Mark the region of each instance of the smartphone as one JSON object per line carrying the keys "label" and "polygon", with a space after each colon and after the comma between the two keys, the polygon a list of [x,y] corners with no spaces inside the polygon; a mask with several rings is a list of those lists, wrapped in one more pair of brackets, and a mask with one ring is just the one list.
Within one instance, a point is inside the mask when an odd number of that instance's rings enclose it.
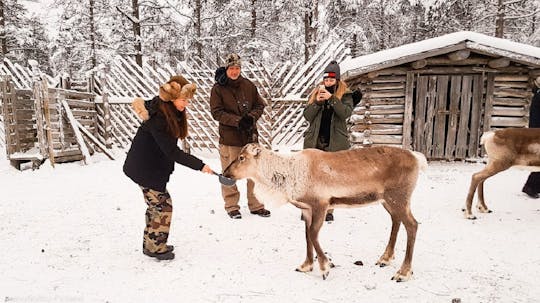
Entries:
{"label": "smartphone", "polygon": [[322,91],[326,89],[325,87],[326,86],[322,84],[320,85],[319,86],[319,91]]}

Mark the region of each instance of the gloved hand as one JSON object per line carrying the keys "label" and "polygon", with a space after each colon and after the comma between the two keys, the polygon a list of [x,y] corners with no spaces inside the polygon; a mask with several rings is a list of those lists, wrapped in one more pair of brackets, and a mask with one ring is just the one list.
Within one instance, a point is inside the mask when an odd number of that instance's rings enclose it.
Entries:
{"label": "gloved hand", "polygon": [[253,117],[248,114],[244,114],[240,120],[239,119],[238,128],[241,130],[249,130],[253,128],[253,125],[254,121]]}

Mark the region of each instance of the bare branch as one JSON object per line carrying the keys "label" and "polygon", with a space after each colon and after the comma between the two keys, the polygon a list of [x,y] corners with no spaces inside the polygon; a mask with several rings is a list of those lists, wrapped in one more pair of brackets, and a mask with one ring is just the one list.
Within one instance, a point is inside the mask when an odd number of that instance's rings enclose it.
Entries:
{"label": "bare branch", "polygon": [[139,20],[137,20],[132,16],[125,12],[121,10],[119,6],[116,6],[116,9],[127,18],[128,18],[129,21],[135,24],[139,23]]}
{"label": "bare branch", "polygon": [[505,21],[506,20],[518,19],[529,18],[539,13],[540,12],[540,8],[539,10],[526,14],[521,15],[517,15],[509,16],[505,17]]}

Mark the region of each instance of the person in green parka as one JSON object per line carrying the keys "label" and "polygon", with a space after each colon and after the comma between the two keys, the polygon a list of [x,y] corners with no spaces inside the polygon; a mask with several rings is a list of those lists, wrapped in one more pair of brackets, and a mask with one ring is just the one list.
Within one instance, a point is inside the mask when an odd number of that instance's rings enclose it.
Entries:
{"label": "person in green parka", "polygon": [[[349,135],[347,129],[347,119],[351,116],[353,109],[353,103],[352,92],[348,88],[346,83],[340,80],[340,69],[337,61],[331,61],[324,71],[323,80],[312,92],[304,109],[303,114],[304,118],[309,122],[309,126],[304,134],[304,141],[303,148],[315,148],[326,151],[337,151],[349,149],[350,147]],[[326,215],[325,221],[333,221],[333,209],[329,209]]]}

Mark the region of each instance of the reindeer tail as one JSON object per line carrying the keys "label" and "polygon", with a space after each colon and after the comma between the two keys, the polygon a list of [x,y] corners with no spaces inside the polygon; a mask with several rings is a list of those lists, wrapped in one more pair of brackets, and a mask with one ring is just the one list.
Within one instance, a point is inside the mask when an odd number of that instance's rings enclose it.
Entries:
{"label": "reindeer tail", "polygon": [[422,153],[415,151],[411,151],[411,152],[416,159],[418,163],[419,167],[421,171],[425,171],[427,169],[428,165],[428,163],[426,157]]}
{"label": "reindeer tail", "polygon": [[486,131],[488,132],[484,132],[481,137],[480,142],[481,145],[484,145],[486,141],[489,138],[493,137],[495,133],[494,131]]}

